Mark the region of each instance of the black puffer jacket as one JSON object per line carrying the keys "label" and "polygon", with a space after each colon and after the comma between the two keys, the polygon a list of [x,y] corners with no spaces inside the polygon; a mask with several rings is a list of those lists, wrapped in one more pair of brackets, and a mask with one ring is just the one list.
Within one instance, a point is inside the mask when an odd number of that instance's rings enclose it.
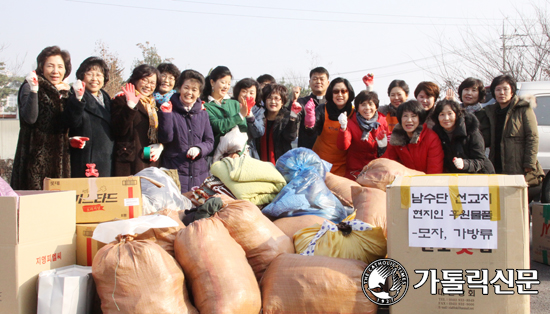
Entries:
{"label": "black puffer jacket", "polygon": [[[444,171],[448,173],[486,173],[491,174],[495,173],[493,165],[485,155],[485,146],[483,138],[479,130],[479,123],[476,117],[470,113],[464,112],[464,115],[456,120],[456,126],[452,134],[452,140],[450,140],[448,135],[438,122],[434,125],[433,129],[438,135],[441,141],[444,154]],[[461,170],[457,169],[453,162],[454,157],[461,158],[464,160],[464,168]]]}

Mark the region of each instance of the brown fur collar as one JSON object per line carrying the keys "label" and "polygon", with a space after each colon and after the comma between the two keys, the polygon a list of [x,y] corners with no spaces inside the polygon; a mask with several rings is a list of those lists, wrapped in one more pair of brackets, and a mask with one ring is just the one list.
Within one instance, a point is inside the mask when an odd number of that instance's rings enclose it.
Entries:
{"label": "brown fur collar", "polygon": [[423,129],[423,124],[419,125],[413,133],[413,137],[409,139],[407,132],[402,128],[401,124],[397,124],[394,128],[392,134],[391,133],[390,145],[395,146],[404,146],[408,144],[417,144],[420,138],[421,133]]}

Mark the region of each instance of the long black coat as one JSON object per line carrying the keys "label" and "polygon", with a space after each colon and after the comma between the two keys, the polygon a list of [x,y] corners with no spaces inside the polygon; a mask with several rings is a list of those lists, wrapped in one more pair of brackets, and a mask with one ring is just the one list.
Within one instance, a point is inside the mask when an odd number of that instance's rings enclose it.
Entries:
{"label": "long black coat", "polygon": [[103,97],[105,108],[100,104],[92,94],[86,91],[81,101],[78,101],[74,93],[71,93],[65,112],[66,122],[69,128],[69,137],[78,136],[89,137],[83,149],[70,147],[71,165],[71,177],[85,177],[85,172],[87,168],[86,164],[91,163],[95,163],[100,177],[108,177],[112,175],[112,159],[114,140],[111,128],[111,100],[109,96],[105,91],[101,90]]}
{"label": "long black coat", "polygon": [[[470,113],[464,112],[464,116],[457,118],[455,124],[456,126],[453,132],[452,140],[450,140],[448,135],[438,122],[434,125],[433,129],[438,135],[441,141],[444,154],[444,171],[448,173],[487,173],[491,174],[495,173],[493,165],[485,155],[485,146],[483,138],[479,129],[479,123],[476,117]],[[461,170],[457,169],[453,162],[453,157],[462,158],[464,161],[464,168]]]}
{"label": "long black coat", "polygon": [[[270,138],[267,143],[271,140],[273,141],[273,147],[275,160],[276,160],[288,151],[292,149],[291,144],[297,137],[298,129],[298,124],[300,119],[300,115],[293,120],[290,119],[291,112],[286,107],[282,107],[275,119],[270,134]],[[256,140],[256,146],[261,159],[263,147],[261,146],[263,136]],[[268,133],[267,126],[266,124],[266,130],[264,136]],[[264,124],[266,121],[264,117]]]}

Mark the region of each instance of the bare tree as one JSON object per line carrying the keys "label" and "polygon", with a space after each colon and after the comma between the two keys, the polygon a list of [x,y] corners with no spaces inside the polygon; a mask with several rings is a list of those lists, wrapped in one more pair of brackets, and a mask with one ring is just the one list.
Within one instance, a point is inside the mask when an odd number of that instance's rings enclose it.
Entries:
{"label": "bare tree", "polygon": [[164,62],[172,62],[173,58],[162,58],[159,53],[155,45],[151,45],[147,40],[144,44],[140,43],[136,44],[142,51],[142,55],[143,59],[138,59],[134,60],[133,66],[134,68],[142,64],[147,64],[156,67],[160,64]]}
{"label": "bare tree", "polygon": [[122,61],[119,59],[118,54],[110,51],[109,48],[103,41],[100,40],[96,42],[95,54],[96,53],[106,62],[109,69],[109,82],[104,86],[104,90],[111,96],[113,96],[121,90],[121,88],[125,81],[122,76],[124,69]]}

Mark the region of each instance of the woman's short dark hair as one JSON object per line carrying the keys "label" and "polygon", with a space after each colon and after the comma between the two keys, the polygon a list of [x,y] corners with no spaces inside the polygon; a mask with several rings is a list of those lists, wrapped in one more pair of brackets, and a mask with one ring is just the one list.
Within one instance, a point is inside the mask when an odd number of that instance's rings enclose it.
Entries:
{"label": "woman's short dark hair", "polygon": [[515,79],[511,76],[506,74],[507,75],[501,75],[494,78],[490,86],[490,90],[492,95],[495,99],[495,90],[497,86],[502,84],[507,82],[510,86],[512,91],[512,96],[515,96],[517,89],[517,84]]}
{"label": "woman's short dark hair", "polygon": [[424,81],[419,83],[414,92],[415,99],[416,97],[417,99],[419,92],[424,91],[428,96],[429,97],[434,97],[434,101],[435,101],[439,98],[440,90],[439,86],[432,82]]}
{"label": "woman's short dark hair", "polygon": [[99,57],[91,56],[84,60],[80,65],[76,72],[76,78],[80,80],[84,80],[85,73],[95,68],[99,69],[103,73],[104,79],[104,84],[107,84],[109,80],[109,68],[105,61]]}
{"label": "woman's short dark hair", "polygon": [[261,92],[262,96],[262,100],[263,100],[265,104],[268,97],[269,98],[272,94],[277,93],[281,98],[283,106],[287,101],[288,99],[288,92],[287,88],[283,85],[279,84],[268,84],[266,85],[265,85]]}
{"label": "woman's short dark hair", "polygon": [[212,85],[210,82],[210,80],[216,81],[221,78],[228,76],[232,77],[231,71],[230,71],[228,67],[224,66],[217,66],[217,67],[213,69],[210,73],[205,79],[205,86],[202,93],[201,98],[204,101],[208,102],[208,96],[211,96],[212,92]]}
{"label": "woman's short dark hair", "polygon": [[204,88],[205,84],[205,79],[203,75],[197,71],[190,69],[184,71],[179,75],[175,84],[175,88],[178,93],[180,89],[183,85],[186,80],[195,80],[199,82],[200,86],[200,92],[202,92]]}
{"label": "woman's short dark hair", "polygon": [[478,93],[478,102],[482,102],[484,100],[486,93],[484,85],[482,81],[478,79],[472,77],[468,77],[459,85],[458,90],[458,95],[459,99],[463,102],[462,97],[462,93],[464,89],[468,88],[472,88],[477,89]]}
{"label": "woman's short dark hair", "polygon": [[405,93],[407,97],[409,94],[409,87],[407,83],[403,80],[393,80],[390,84],[388,88],[388,96],[390,96],[391,90],[396,87],[398,87],[402,89]]}
{"label": "woman's short dark hair", "polygon": [[170,63],[162,63],[158,65],[157,68],[160,74],[165,73],[171,74],[176,80],[180,74],[180,70],[174,64]]}
{"label": "woman's short dark hair", "polygon": [[262,93],[259,86],[259,83],[255,80],[251,78],[244,78],[237,82],[233,89],[233,99],[240,101],[239,100],[239,95],[242,89],[247,89],[253,86],[255,86],[256,90],[256,94],[255,103],[259,105],[262,99],[262,96],[261,98]]}
{"label": "woman's short dark hair", "polygon": [[459,103],[454,100],[444,99],[436,103],[432,116],[431,114],[431,118],[435,123],[436,125],[440,125],[439,120],[438,118],[440,113],[443,111],[444,107],[448,105],[455,114],[457,118],[462,117],[463,115],[463,111]]}
{"label": "woman's short dark hair", "polygon": [[323,67],[317,67],[311,70],[309,76],[310,78],[310,80],[314,73],[315,74],[325,74],[327,78],[328,81],[329,77],[329,73],[327,69]]}
{"label": "woman's short dark hair", "polygon": [[152,75],[156,75],[156,84],[155,88],[161,83],[159,71],[154,67],[147,64],[141,64],[134,69],[129,79],[128,78],[128,83],[130,83],[137,86],[137,82],[142,79],[146,77],[148,77]]}
{"label": "woman's short dark hair", "polygon": [[427,113],[421,104],[416,100],[408,100],[400,105],[397,109],[397,113],[396,113],[399,124],[403,123],[402,122],[402,116],[405,111],[411,112],[419,117],[419,124],[422,125],[425,121]]}
{"label": "woman's short dark hair", "polygon": [[37,57],[37,63],[36,74],[43,76],[43,69],[46,61],[49,57],[54,56],[60,56],[64,62],[65,70],[65,74],[63,78],[64,79],[70,75],[72,68],[71,64],[71,60],[69,52],[65,50],[61,50],[59,46],[50,46],[43,49]]}
{"label": "woman's short dark hair", "polygon": [[265,74],[261,75],[256,79],[257,83],[262,84],[268,82],[271,84],[275,84],[276,82],[275,78],[272,75],[268,74]]}
{"label": "woman's short dark hair", "polygon": [[344,83],[344,84],[348,90],[349,94],[348,93],[349,97],[347,104],[346,102],[346,106],[351,104],[353,101],[355,97],[355,93],[353,88],[349,81],[346,79],[341,77],[337,77],[331,81],[327,89],[327,100],[331,102],[333,102],[333,90],[335,85],[339,83]]}
{"label": "woman's short dark hair", "polygon": [[379,106],[379,101],[377,93],[375,92],[363,90],[356,96],[354,100],[354,104],[356,109],[360,106],[359,105],[366,101],[372,101],[375,105],[378,110]]}

